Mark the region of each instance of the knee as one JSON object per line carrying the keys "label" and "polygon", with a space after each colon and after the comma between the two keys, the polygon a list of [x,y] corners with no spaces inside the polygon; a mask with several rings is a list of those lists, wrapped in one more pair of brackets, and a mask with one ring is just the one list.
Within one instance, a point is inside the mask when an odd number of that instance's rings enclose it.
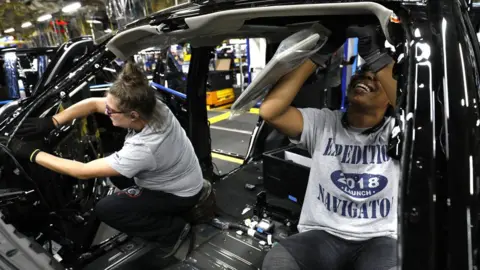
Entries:
{"label": "knee", "polygon": [[293,257],[282,245],[277,243],[267,254],[264,259],[262,267],[262,270],[300,270],[300,268],[296,261]]}
{"label": "knee", "polygon": [[112,196],[108,196],[98,201],[94,209],[94,215],[99,219],[104,222],[108,221],[113,219],[113,215],[115,210],[115,207],[112,199],[110,197]]}

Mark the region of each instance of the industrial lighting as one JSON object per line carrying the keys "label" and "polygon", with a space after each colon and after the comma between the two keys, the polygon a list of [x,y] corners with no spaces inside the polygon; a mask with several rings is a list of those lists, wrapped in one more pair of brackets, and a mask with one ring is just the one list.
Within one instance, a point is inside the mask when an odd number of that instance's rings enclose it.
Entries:
{"label": "industrial lighting", "polygon": [[6,33],[10,33],[15,31],[15,29],[14,28],[10,28],[3,31]]}
{"label": "industrial lighting", "polygon": [[86,20],[87,23],[94,24],[102,24],[102,22],[97,20]]}
{"label": "industrial lighting", "polygon": [[40,22],[46,21],[51,19],[52,17],[52,15],[50,14],[45,14],[47,15],[43,15],[37,18],[37,21]]}
{"label": "industrial lighting", "polygon": [[32,26],[32,23],[30,22],[25,22],[20,26],[23,28],[27,28]]}
{"label": "industrial lighting", "polygon": [[81,7],[81,3],[79,2],[75,2],[73,3],[68,5],[62,8],[62,12],[66,13],[70,13],[74,12],[80,8]]}

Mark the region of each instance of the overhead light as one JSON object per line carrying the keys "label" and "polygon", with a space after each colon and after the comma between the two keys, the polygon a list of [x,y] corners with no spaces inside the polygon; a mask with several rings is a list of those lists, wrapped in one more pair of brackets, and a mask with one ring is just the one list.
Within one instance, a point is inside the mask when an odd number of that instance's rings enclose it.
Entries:
{"label": "overhead light", "polygon": [[112,31],[112,29],[105,29],[104,32],[107,33],[111,33]]}
{"label": "overhead light", "polygon": [[52,15],[50,14],[46,14],[44,15],[43,15],[37,18],[37,21],[40,22],[46,21],[52,19]]}
{"label": "overhead light", "polygon": [[32,23],[30,22],[25,22],[20,26],[23,28],[27,28],[32,26]]}
{"label": "overhead light", "polygon": [[14,28],[10,28],[3,31],[6,33],[10,33],[15,31],[15,29]]}
{"label": "overhead light", "polygon": [[102,24],[102,22],[98,20],[86,20],[87,23],[94,24]]}
{"label": "overhead light", "polygon": [[81,3],[79,2],[75,2],[73,3],[72,3],[62,8],[62,12],[66,13],[70,13],[74,12],[80,8],[81,7]]}

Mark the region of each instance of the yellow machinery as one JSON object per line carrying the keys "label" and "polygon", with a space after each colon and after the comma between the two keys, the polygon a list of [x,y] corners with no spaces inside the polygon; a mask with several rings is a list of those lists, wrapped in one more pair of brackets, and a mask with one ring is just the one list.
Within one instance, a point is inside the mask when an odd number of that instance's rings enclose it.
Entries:
{"label": "yellow machinery", "polygon": [[234,102],[235,100],[235,95],[233,89],[234,88],[226,88],[224,89],[212,91],[207,91],[207,98],[206,102],[208,106],[213,107],[218,107],[226,104],[230,104]]}

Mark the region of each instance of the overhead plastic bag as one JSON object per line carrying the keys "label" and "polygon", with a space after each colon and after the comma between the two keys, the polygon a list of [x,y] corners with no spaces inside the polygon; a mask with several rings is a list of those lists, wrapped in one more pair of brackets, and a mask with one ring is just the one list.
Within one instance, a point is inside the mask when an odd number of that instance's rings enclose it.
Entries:
{"label": "overhead plastic bag", "polygon": [[234,103],[231,108],[231,119],[248,111],[265,96],[281,77],[293,70],[306,61],[310,56],[314,54],[324,46],[331,32],[320,24],[315,24],[311,27],[300,31],[288,37],[281,42],[277,50],[272,58],[265,67],[242,93]]}

